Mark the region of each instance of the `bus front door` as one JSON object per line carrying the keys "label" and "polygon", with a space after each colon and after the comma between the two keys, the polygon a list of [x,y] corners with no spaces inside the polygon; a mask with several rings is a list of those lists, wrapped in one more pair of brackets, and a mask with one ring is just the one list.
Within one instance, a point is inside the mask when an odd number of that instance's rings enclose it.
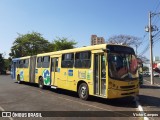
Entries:
{"label": "bus front door", "polygon": [[94,54],[94,94],[96,95],[105,96],[106,94],[106,68],[105,64],[106,66],[105,62],[107,61],[105,61],[106,59],[105,55],[101,53],[102,54],[98,53],[100,54],[96,53],[98,54]]}
{"label": "bus front door", "polygon": [[59,70],[58,66],[58,62],[59,58],[57,57],[53,57],[55,58],[51,58],[51,73],[50,71],[51,75],[51,85],[53,86],[57,86],[57,77],[60,70]]}

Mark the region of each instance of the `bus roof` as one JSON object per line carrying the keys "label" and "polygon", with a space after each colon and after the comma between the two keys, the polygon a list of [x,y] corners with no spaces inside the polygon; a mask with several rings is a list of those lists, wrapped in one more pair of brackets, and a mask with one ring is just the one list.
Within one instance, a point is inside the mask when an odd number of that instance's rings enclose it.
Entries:
{"label": "bus roof", "polygon": [[[69,49],[57,51],[44,53],[38,54],[35,56],[41,56],[54,55],[58,55],[64,53],[78,52],[82,51],[93,50],[98,50],[102,49],[100,50],[106,49],[106,47],[107,45],[111,45],[116,46],[114,45],[119,46],[124,46],[126,45],[115,44],[100,44],[98,45],[86,46],[78,48]],[[32,56],[28,56],[24,57],[16,58],[12,59],[12,62],[14,59],[14,61],[22,59],[30,58]],[[127,47],[129,47],[128,45]]]}
{"label": "bus roof", "polygon": [[26,57],[14,58],[11,60],[14,61],[25,59],[32,57],[30,56],[24,56]]}
{"label": "bus roof", "polygon": [[93,50],[106,49],[106,45],[108,44],[100,44],[100,45],[86,46],[80,48],[76,48],[64,50],[57,51],[46,53],[38,54],[37,56],[51,55],[54,54],[69,53],[72,52],[78,52],[82,51]]}

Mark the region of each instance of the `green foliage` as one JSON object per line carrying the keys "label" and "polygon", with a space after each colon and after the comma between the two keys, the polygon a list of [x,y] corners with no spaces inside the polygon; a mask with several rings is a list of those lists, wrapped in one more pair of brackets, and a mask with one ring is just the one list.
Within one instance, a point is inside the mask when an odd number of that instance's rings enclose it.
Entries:
{"label": "green foliage", "polygon": [[2,53],[0,53],[0,72],[5,69],[4,63],[5,65],[4,59],[2,55]]}
{"label": "green foliage", "polygon": [[69,49],[71,49],[75,47],[73,46],[77,44],[75,41],[71,40],[69,42],[68,38],[62,37],[64,38],[61,38],[57,37],[53,42],[53,44],[52,44],[54,47],[53,46],[54,50],[55,51]]}
{"label": "green foliage", "polygon": [[47,52],[51,52],[52,50],[52,44],[43,38],[41,34],[36,32],[31,32],[33,33],[23,34],[25,35],[21,34],[18,34],[18,36],[14,42],[13,41],[13,46],[11,48],[11,53],[9,55],[13,58],[21,57],[26,56],[35,55],[41,53]]}
{"label": "green foliage", "polygon": [[10,69],[11,65],[10,67],[11,63],[11,60],[9,59],[4,59],[4,64],[5,62],[4,66],[6,70],[10,70]]}
{"label": "green foliage", "polygon": [[143,66],[143,71],[149,71],[149,67],[145,66]]}
{"label": "green foliage", "polygon": [[13,41],[13,46],[11,48],[11,53],[9,54],[11,58],[16,58],[25,56],[29,56],[36,55],[36,54],[49,52],[68,49],[74,48],[74,44],[75,46],[76,44],[77,43],[72,40],[70,41],[66,38],[60,38],[58,37],[51,43],[47,40],[44,38],[43,38],[41,34],[36,32],[31,32],[33,33],[23,34],[25,35],[21,34],[18,34],[18,36],[14,42]]}

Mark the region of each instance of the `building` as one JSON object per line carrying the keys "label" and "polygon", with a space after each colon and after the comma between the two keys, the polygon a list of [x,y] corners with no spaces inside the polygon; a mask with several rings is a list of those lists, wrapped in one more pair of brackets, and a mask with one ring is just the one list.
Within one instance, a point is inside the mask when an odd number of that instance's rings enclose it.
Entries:
{"label": "building", "polygon": [[97,37],[97,35],[91,35],[91,45],[104,44],[105,43],[105,39],[102,37]]}

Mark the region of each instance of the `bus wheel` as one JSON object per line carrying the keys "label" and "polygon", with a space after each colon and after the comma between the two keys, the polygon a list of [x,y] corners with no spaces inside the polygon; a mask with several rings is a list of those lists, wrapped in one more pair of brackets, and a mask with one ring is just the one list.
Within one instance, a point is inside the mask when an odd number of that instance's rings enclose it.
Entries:
{"label": "bus wheel", "polygon": [[80,84],[78,91],[78,93],[79,97],[83,100],[87,100],[89,95],[88,87],[86,83],[81,83],[83,84]]}
{"label": "bus wheel", "polygon": [[20,84],[21,83],[19,74],[17,77],[17,83]]}
{"label": "bus wheel", "polygon": [[43,89],[44,87],[43,81],[43,77],[40,77],[39,82],[39,88]]}

